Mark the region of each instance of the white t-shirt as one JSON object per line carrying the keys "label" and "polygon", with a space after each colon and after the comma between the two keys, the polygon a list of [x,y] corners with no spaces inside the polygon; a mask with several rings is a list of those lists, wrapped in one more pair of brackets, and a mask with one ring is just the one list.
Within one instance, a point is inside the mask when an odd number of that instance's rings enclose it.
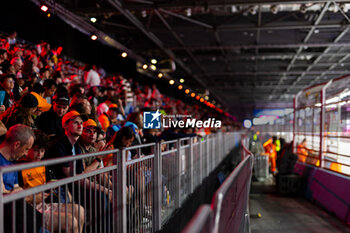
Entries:
{"label": "white t-shirt", "polygon": [[98,73],[92,69],[87,73],[85,80],[86,85],[90,86],[91,87],[95,86],[99,86],[101,82],[100,78]]}

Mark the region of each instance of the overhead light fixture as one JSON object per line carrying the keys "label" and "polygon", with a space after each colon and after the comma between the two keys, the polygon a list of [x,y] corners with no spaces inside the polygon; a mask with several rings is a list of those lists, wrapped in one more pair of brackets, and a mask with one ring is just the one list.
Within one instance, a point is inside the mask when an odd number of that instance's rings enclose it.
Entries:
{"label": "overhead light fixture", "polygon": [[164,76],[163,73],[158,73],[158,78],[162,78]]}
{"label": "overhead light fixture", "polygon": [[40,9],[45,12],[49,11],[48,10],[48,7],[46,5],[42,5]]}
{"label": "overhead light fixture", "polygon": [[143,10],[142,12],[141,10],[141,16],[144,18],[148,17],[147,16],[147,11]]}
{"label": "overhead light fixture", "polygon": [[155,65],[152,65],[150,66],[151,70],[155,71],[157,69]]}
{"label": "overhead light fixture", "polygon": [[189,94],[190,90],[188,89],[186,89],[185,92],[187,94]]}
{"label": "overhead light fixture", "polygon": [[151,63],[153,64],[157,64],[157,60],[155,59],[151,59]]}
{"label": "overhead light fixture", "polygon": [[98,37],[94,34],[92,35],[91,36],[92,41],[93,40],[97,40]]}
{"label": "overhead light fixture", "polygon": [[178,87],[179,90],[182,90],[183,88],[182,84],[181,86],[180,84]]}
{"label": "overhead light fixture", "polygon": [[250,14],[254,15],[257,13],[257,9],[258,7],[256,5],[252,5],[248,7],[248,11]]}
{"label": "overhead light fixture", "polygon": [[51,16],[50,12],[49,14],[48,12],[47,17],[50,18]]}
{"label": "overhead light fixture", "polygon": [[347,4],[343,3],[342,2],[339,6],[340,10],[341,10],[346,13],[348,12],[348,9]]}
{"label": "overhead light fixture", "polygon": [[171,85],[172,85],[176,82],[174,80],[170,80],[169,83]]}
{"label": "overhead light fixture", "polygon": [[193,98],[197,95],[194,93],[195,92],[191,93],[191,97],[193,97]]}
{"label": "overhead light fixture", "polygon": [[124,58],[125,58],[129,55],[125,52],[124,52],[120,55]]}
{"label": "overhead light fixture", "polygon": [[185,11],[187,16],[190,17],[191,17],[192,13],[192,12],[191,8],[187,8]]}
{"label": "overhead light fixture", "polygon": [[97,19],[95,17],[91,17],[90,20],[92,23],[96,23]]}
{"label": "overhead light fixture", "polygon": [[204,96],[205,100],[209,100],[209,96],[205,96],[205,98]]}
{"label": "overhead light fixture", "polygon": [[314,32],[316,34],[320,33],[319,32],[319,29],[315,29]]}
{"label": "overhead light fixture", "polygon": [[277,5],[272,5],[270,8],[271,13],[273,14],[277,14],[279,9],[279,6]]}
{"label": "overhead light fixture", "polygon": [[184,83],[185,80],[182,78],[178,81],[181,83]]}
{"label": "overhead light fixture", "polygon": [[204,102],[204,99],[202,98],[200,98],[200,102]]}
{"label": "overhead light fixture", "polygon": [[300,9],[299,9],[301,13],[306,13],[307,9],[307,8],[306,4],[301,4],[300,7]]}
{"label": "overhead light fixture", "polygon": [[147,66],[149,65],[145,64],[141,67],[145,70],[149,67]]}
{"label": "overhead light fixture", "polygon": [[199,100],[200,98],[200,96],[196,96],[196,99]]}

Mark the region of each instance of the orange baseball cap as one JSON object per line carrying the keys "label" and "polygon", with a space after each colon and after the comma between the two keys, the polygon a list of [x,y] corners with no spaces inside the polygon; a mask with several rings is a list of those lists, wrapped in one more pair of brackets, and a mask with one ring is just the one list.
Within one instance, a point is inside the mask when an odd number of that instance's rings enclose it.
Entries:
{"label": "orange baseball cap", "polygon": [[83,128],[92,127],[96,128],[97,131],[101,131],[102,129],[98,126],[94,120],[90,119],[86,120],[88,121],[83,122]]}
{"label": "orange baseball cap", "polygon": [[85,128],[86,127],[98,127],[95,121],[91,119],[89,119],[83,123],[83,127]]}
{"label": "orange baseball cap", "polygon": [[109,109],[117,109],[118,107],[118,105],[116,104],[110,104],[109,107]]}
{"label": "orange baseball cap", "polygon": [[79,112],[72,110],[74,111],[71,111],[65,114],[62,119],[62,125],[63,125],[69,120],[73,118],[75,118],[79,116],[82,118],[83,122],[87,121],[88,120],[88,116],[85,114],[80,114]]}
{"label": "orange baseball cap", "polygon": [[36,98],[38,102],[38,106],[37,107],[40,111],[44,112],[48,111],[51,107],[51,104],[47,103],[46,99],[45,99],[41,96],[35,92],[30,92],[30,94],[31,94]]}

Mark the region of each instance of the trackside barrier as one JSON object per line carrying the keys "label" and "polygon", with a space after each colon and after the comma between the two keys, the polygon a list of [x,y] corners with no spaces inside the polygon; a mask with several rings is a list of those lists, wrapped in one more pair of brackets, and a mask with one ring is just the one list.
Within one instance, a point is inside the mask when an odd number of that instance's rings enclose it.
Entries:
{"label": "trackside barrier", "polygon": [[182,232],[183,233],[204,233],[208,232],[213,233],[237,233],[250,232],[249,213],[249,208],[248,204],[254,156],[246,147],[249,143],[246,137],[241,139],[241,155],[243,159],[228,177],[216,192],[214,195],[210,210],[207,205],[202,205],[190,222]]}
{"label": "trackside barrier", "polygon": [[[33,233],[44,232],[72,232],[76,233],[85,232],[114,232],[118,233],[135,232],[153,232],[159,230],[171,216],[172,214],[215,168],[233,148],[239,140],[241,133],[219,133],[200,138],[186,138],[159,143],[152,143],[115,150],[73,156],[30,163],[24,163],[0,168],[0,183],[3,183],[3,174],[14,172],[21,172],[27,169],[55,166],[68,162],[73,170],[72,176],[6,195],[0,187],[0,233],[15,232]],[[76,165],[86,158],[113,154],[113,165],[85,173],[76,174]],[[128,160],[131,154],[135,155],[132,160]]]}

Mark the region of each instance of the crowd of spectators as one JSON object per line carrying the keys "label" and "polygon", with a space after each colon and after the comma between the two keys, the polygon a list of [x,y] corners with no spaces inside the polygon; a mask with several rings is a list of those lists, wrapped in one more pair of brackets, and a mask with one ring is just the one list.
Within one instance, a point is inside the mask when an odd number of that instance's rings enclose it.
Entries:
{"label": "crowd of spectators", "polygon": [[[130,146],[145,143],[210,133],[211,129],[191,129],[143,130],[143,111],[161,109],[167,114],[192,115],[193,118],[206,120],[210,116],[218,118],[214,113],[199,105],[187,105],[179,100],[175,100],[160,93],[156,86],[143,85],[132,79],[126,79],[120,75],[109,76],[101,67],[86,65],[68,60],[62,57],[62,47],[52,48],[49,43],[43,42],[38,45],[18,43],[16,31],[6,36],[0,36],[0,143],[0,166],[4,166],[19,162],[28,162],[51,158],[56,158]],[[33,187],[45,183],[49,178],[47,174],[48,169],[56,179],[74,176],[71,163],[67,163],[45,168],[38,168],[34,170],[22,171],[18,183],[18,174],[11,174],[3,179],[2,189],[6,192],[14,192],[20,189],[19,184],[24,188]],[[113,164],[112,155],[95,157],[77,161],[74,169],[77,174],[90,171]],[[110,180],[104,176],[105,181],[100,184],[90,179],[82,180],[82,187],[95,189],[104,194],[106,201],[112,197]],[[76,211],[80,208],[79,214],[71,215],[69,221],[80,222],[81,226],[84,221],[83,213],[85,206],[75,205]],[[231,121],[223,117],[223,130],[229,130]],[[131,150],[127,155],[127,160],[142,156]],[[28,173],[36,173],[38,182],[29,182]],[[131,184],[127,189],[129,197],[134,192]],[[61,214],[54,205],[48,208],[55,208],[53,212],[55,216]],[[36,211],[43,212],[47,206],[38,206]],[[69,229],[69,232],[78,232],[78,229]],[[57,223],[52,223],[54,229],[58,228]],[[146,156],[150,151],[144,150]]]}

